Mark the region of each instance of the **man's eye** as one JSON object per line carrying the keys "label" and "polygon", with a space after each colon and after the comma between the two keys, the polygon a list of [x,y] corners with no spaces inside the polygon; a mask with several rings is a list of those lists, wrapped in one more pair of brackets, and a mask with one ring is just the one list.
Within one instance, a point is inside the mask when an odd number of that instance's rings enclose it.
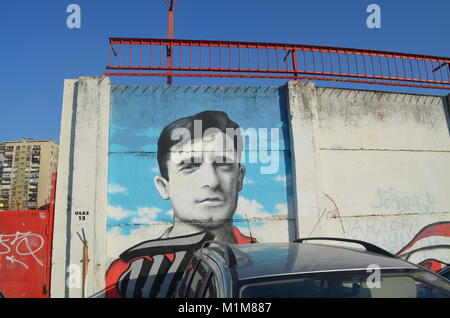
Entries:
{"label": "man's eye", "polygon": [[234,165],[233,163],[216,163],[218,162],[215,163],[216,167],[217,167],[224,170],[229,170],[233,169]]}
{"label": "man's eye", "polygon": [[198,168],[200,165],[200,163],[187,163],[183,165],[181,170],[190,170]]}

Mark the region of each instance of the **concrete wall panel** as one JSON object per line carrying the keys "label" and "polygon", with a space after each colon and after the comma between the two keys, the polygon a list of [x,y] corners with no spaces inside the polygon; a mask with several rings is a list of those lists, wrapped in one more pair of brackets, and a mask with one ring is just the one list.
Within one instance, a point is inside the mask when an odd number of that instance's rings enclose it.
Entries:
{"label": "concrete wall panel", "polygon": [[[57,195],[55,209],[55,227],[53,253],[52,257],[54,266],[52,270],[52,297],[86,297],[93,294],[104,287],[105,263],[105,244],[107,200],[108,142],[108,124],[110,104],[110,83],[108,78],[102,77],[82,77],[76,81],[66,81],[64,94],[58,175],[57,184]],[[83,260],[88,260],[86,267],[83,266]],[[83,240],[88,248],[84,248]]]}
{"label": "concrete wall panel", "polygon": [[448,110],[444,102],[444,98],[439,96],[430,96],[367,91],[326,88],[317,88],[320,145],[320,149],[364,149],[434,151],[450,151],[449,135]]}
{"label": "concrete wall panel", "polygon": [[450,177],[442,171],[450,171],[450,152],[423,152],[401,151],[345,151],[341,150],[328,151],[322,150],[321,155],[323,174],[323,191],[332,196],[340,208],[341,215],[346,216],[417,214],[426,214],[450,212],[450,205],[448,191],[450,187]]}
{"label": "concrete wall panel", "polygon": [[313,84],[289,82],[288,100],[291,117],[291,129],[294,133],[293,145],[296,199],[298,203],[298,223],[301,236],[336,236],[353,238],[368,241],[432,269],[437,270],[450,261],[449,239],[450,235],[450,198],[447,193],[450,186],[450,124],[448,96],[433,96],[328,88],[316,88]]}
{"label": "concrete wall panel", "polygon": [[[286,242],[298,237],[323,236],[340,236],[368,241],[402,257],[436,270],[450,260],[450,197],[447,190],[450,186],[450,132],[449,97],[323,88],[308,82],[290,82],[283,87],[110,86],[108,78],[83,77],[78,80],[66,80],[63,105],[56,205],[51,297],[79,297],[93,295],[115,297],[167,296],[170,290],[148,289],[150,266],[167,271],[165,278],[173,279],[172,264],[185,263],[185,257],[207,239],[227,241],[232,237],[237,242]],[[228,195],[237,204],[226,217],[202,220],[197,217],[183,218],[181,213],[200,188],[212,188],[211,180],[225,188],[216,166],[199,178],[187,182],[175,177],[160,183],[162,175],[157,158],[157,141],[164,127],[180,118],[197,114],[203,111],[221,111],[240,126],[245,135],[254,131],[256,139],[244,143],[242,169],[230,170],[235,172]],[[82,282],[83,244],[78,236],[85,232],[89,257],[84,288]],[[178,204],[175,194],[184,195],[186,206]],[[165,151],[171,156],[180,151],[172,147]],[[220,134],[216,135],[206,143],[215,143]],[[192,215],[205,209],[191,208]],[[224,225],[232,231],[216,231]],[[217,197],[211,201],[227,201]],[[210,213],[217,203],[211,203]],[[211,152],[201,151],[203,157]],[[188,169],[199,169],[199,164]]]}

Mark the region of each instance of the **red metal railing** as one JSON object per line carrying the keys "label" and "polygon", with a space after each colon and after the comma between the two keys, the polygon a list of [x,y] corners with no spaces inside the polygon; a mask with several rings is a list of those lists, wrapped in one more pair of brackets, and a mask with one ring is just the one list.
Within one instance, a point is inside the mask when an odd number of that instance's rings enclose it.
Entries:
{"label": "red metal railing", "polygon": [[[320,46],[270,43],[223,41],[166,39],[122,38],[110,38],[110,50],[107,76],[162,76],[209,77],[268,78],[336,81],[443,89],[450,89],[450,58],[394,52]],[[168,47],[170,51],[170,63],[168,63]]]}

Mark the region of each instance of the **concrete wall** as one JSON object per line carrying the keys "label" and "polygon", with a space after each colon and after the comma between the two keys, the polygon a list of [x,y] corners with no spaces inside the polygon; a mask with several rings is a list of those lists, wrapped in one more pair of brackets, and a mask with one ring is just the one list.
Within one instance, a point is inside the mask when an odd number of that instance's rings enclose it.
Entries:
{"label": "concrete wall", "polygon": [[[110,83],[108,78],[100,77],[82,77],[78,80],[66,80],[64,87],[57,183],[57,196],[55,202],[55,217],[52,262],[51,297],[72,297],[77,298],[91,295],[104,288],[106,227],[108,152],[108,132],[110,101]],[[84,259],[89,261],[86,268],[82,265]],[[86,278],[83,291],[83,276],[85,272]],[[82,240],[86,242],[87,249],[85,249]]]}
{"label": "concrete wall", "polygon": [[[317,88],[311,83],[290,82],[288,91],[292,120],[292,130],[297,139],[293,139],[297,194],[300,209],[297,220],[301,236],[337,236],[365,240],[376,244],[394,253],[404,254],[420,247],[448,244],[450,234],[448,223],[450,216],[450,141],[448,97],[430,96],[328,88]],[[446,248],[437,248],[412,254],[410,259],[419,262],[429,259],[436,259],[446,262],[450,262],[450,250]],[[419,232],[419,239],[404,250]]]}
{"label": "concrete wall", "polygon": [[[288,241],[297,237],[336,236],[366,240],[435,270],[450,260],[450,251],[442,245],[449,245],[450,201],[448,194],[450,183],[450,143],[448,97],[430,96],[325,88],[318,88],[308,82],[290,82],[284,87],[235,87],[129,86],[111,87],[107,77],[83,77],[77,80],[66,80],[62,113],[53,258],[52,297],[113,296],[141,296],[144,292],[154,296],[162,296],[147,287],[153,262],[167,269],[167,276],[173,276],[172,266],[185,255],[182,250],[207,238],[187,230],[184,237],[182,229],[175,237],[168,235],[172,226],[180,224],[174,216],[171,200],[158,190],[156,179],[162,175],[158,165],[156,144],[163,128],[175,120],[207,110],[223,111],[242,128],[279,128],[278,145],[269,144],[271,134],[265,137],[262,144],[249,143],[243,153],[247,160],[249,155],[276,152],[280,160],[277,173],[261,174],[261,167],[268,163],[245,164],[246,172],[235,213],[231,221],[245,240],[253,238],[260,242]],[[84,269],[86,277],[84,289],[82,284],[83,268],[83,231],[86,237],[89,262]],[[151,255],[162,241],[178,247],[159,255]],[[131,288],[120,291],[116,287],[126,281]],[[185,191],[192,192],[198,182],[194,182]],[[145,288],[136,293],[136,285]]]}

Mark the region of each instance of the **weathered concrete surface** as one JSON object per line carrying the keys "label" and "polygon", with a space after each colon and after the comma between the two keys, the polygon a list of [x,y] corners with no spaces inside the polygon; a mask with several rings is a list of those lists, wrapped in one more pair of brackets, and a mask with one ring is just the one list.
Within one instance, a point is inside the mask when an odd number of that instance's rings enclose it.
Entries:
{"label": "weathered concrete surface", "polygon": [[321,175],[322,171],[319,153],[319,143],[318,139],[319,134],[318,117],[318,109],[316,91],[313,83],[303,82],[289,82],[287,86],[287,95],[290,123],[290,134],[291,144],[293,180],[297,180],[294,184],[295,202],[297,214],[297,228],[299,233],[299,237],[309,236],[310,230],[315,229],[320,232],[321,223],[313,224],[320,218],[321,212],[321,206],[320,202],[322,199],[321,189],[323,188]]}
{"label": "weathered concrete surface", "polygon": [[449,134],[449,129],[444,109],[443,98],[439,96],[430,96],[406,94],[326,88],[317,88],[318,107],[320,132],[320,149],[343,150],[347,149],[362,150],[421,151],[450,151]]}
{"label": "weathered concrete surface", "polygon": [[54,231],[53,241],[52,264],[51,297],[56,297],[60,298],[66,296],[66,290],[64,281],[66,276],[66,264],[69,252],[69,249],[67,237],[68,233],[67,228],[70,224],[70,210],[68,210],[71,194],[71,174],[68,172],[72,170],[73,143],[74,133],[72,127],[75,119],[74,114],[76,111],[77,80],[66,79],[64,83],[64,90],[62,108],[59,156],[58,161],[57,188],[55,202]]}
{"label": "weathered concrete surface", "polygon": [[442,97],[330,89],[318,88],[319,122],[320,159],[322,163],[324,192],[330,194],[340,207],[340,216],[387,215],[433,213],[450,213],[450,201],[447,190],[450,186],[450,145],[449,128],[446,118],[447,111]]}
{"label": "weathered concrete surface", "polygon": [[[108,143],[108,127],[110,103],[110,85],[109,78],[101,77],[82,77],[78,80],[70,80],[65,83],[61,133],[60,142],[62,151],[59,160],[57,195],[53,256],[54,266],[52,276],[52,297],[81,297],[83,293],[80,282],[80,273],[82,273],[83,245],[79,236],[83,237],[83,231],[87,241],[89,260],[86,276],[85,295],[91,295],[104,287],[105,263],[105,244],[107,199]],[[71,288],[67,287],[66,281],[71,281]],[[78,265],[80,270],[72,271]],[[72,272],[68,273],[69,267]]]}
{"label": "weathered concrete surface", "polygon": [[[399,252],[419,231],[430,225],[447,223],[450,219],[450,197],[447,192],[450,187],[450,130],[448,97],[390,93],[329,88],[316,88],[311,84],[289,82],[289,101],[294,160],[300,236],[340,236],[367,240],[393,252]],[[432,246],[448,243],[450,234],[445,232],[418,242],[415,248],[428,244]],[[450,258],[450,250],[438,249],[439,257],[448,262]],[[420,261],[433,254],[424,252],[410,256]],[[372,225],[365,229],[364,224]]]}

